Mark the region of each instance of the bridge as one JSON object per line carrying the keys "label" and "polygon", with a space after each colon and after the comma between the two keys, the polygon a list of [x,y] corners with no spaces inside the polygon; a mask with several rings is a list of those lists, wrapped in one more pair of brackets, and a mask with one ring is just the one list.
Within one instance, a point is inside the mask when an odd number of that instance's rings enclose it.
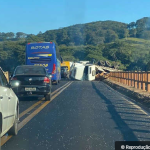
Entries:
{"label": "bridge", "polygon": [[[150,90],[150,72],[112,72],[107,80],[90,82],[88,81],[61,81],[59,85],[53,85],[52,90],[52,97],[51,101],[45,101],[43,97],[26,97],[20,99],[19,132],[17,136],[10,136],[6,134],[1,140],[2,150],[32,150],[34,149],[39,150],[43,149],[44,150],[115,150],[115,141],[150,141],[150,116],[148,107],[149,103],[148,99]],[[138,93],[141,97],[137,100],[136,96]],[[147,101],[144,101],[145,96],[147,96]],[[130,91],[132,96],[130,98]]]}

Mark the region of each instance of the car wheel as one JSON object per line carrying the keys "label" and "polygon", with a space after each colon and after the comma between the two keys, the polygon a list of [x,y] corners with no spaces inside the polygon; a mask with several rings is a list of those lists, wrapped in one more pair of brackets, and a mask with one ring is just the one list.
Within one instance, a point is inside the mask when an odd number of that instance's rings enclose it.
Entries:
{"label": "car wheel", "polygon": [[58,85],[58,81],[57,79],[55,84]]}
{"label": "car wheel", "polygon": [[45,98],[46,101],[50,101],[51,99],[51,93],[50,93],[46,95]]}
{"label": "car wheel", "polygon": [[8,134],[13,135],[17,135],[18,133],[18,112],[16,110],[15,120],[13,126],[11,128],[8,132]]}

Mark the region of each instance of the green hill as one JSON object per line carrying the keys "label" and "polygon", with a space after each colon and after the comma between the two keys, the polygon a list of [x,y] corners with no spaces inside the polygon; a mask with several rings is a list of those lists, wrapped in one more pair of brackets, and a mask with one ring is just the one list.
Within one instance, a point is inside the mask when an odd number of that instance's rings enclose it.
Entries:
{"label": "green hill", "polygon": [[147,65],[149,61],[150,55],[150,22],[148,17],[143,17],[145,18],[140,19],[135,22],[132,22],[128,24],[123,23],[114,21],[102,21],[94,22],[83,24],[79,24],[63,28],[55,30],[49,30],[44,33],[39,32],[39,34],[35,35],[32,34],[28,35],[22,32],[18,32],[15,34],[11,32],[6,33],[2,32],[0,34],[0,66],[2,66],[4,70],[12,70],[18,65],[25,63],[25,47],[26,43],[31,42],[53,41],[58,45],[61,54],[64,60],[76,61],[77,60],[91,60],[94,58],[96,61],[101,60],[108,60],[112,63],[120,63],[120,69],[129,70],[145,70],[149,67]]}

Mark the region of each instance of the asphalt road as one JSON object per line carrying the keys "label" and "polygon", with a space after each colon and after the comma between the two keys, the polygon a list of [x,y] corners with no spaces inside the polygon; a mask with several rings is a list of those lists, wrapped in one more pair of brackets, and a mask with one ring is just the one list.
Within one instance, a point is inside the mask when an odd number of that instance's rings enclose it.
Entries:
{"label": "asphalt road", "polygon": [[[150,141],[150,115],[138,106],[132,102],[127,98],[117,92],[102,82],[99,82],[75,81],[61,93],[51,102],[43,109],[30,121],[19,131],[18,135],[13,137],[2,146],[2,150],[58,150],[115,150],[115,141],[135,141],[139,140]],[[20,110],[22,111],[26,109],[35,103],[37,99],[36,98],[32,99],[26,100],[20,100]],[[68,81],[62,81],[59,85],[53,86],[53,90],[55,90],[59,87],[65,84]]]}
{"label": "asphalt road", "polygon": [[[26,96],[28,97],[21,97],[19,100],[20,102],[19,106],[20,106],[19,112],[21,113],[22,112],[35,103],[42,98],[42,96],[38,97],[34,96],[29,96],[31,97]],[[59,88],[68,82],[69,81],[63,81],[61,82],[57,85],[52,85],[52,92]]]}

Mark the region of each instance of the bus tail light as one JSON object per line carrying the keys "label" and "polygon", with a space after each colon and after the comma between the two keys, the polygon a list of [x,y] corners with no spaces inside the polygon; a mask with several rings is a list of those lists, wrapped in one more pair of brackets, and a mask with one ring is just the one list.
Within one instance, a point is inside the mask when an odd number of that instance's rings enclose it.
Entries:
{"label": "bus tail light", "polygon": [[44,80],[45,83],[50,83],[50,79],[47,77],[45,77]]}
{"label": "bus tail light", "polygon": [[52,74],[55,74],[56,72],[56,66],[57,65],[53,64],[53,69]]}

